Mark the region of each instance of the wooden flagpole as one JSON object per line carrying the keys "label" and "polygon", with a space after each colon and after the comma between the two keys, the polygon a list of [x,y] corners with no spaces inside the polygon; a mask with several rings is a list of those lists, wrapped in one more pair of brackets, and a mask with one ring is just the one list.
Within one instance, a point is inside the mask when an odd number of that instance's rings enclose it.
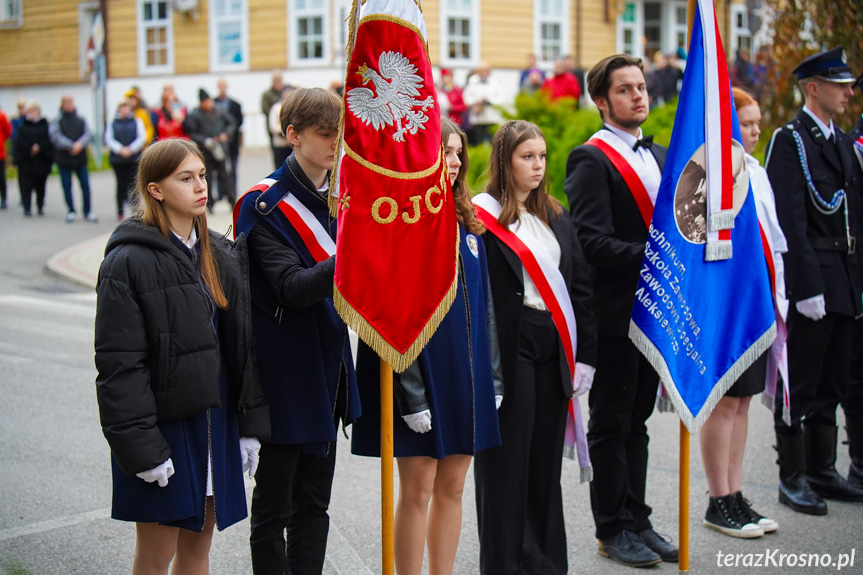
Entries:
{"label": "wooden flagpole", "polygon": [[380,359],[380,375],[381,451],[381,502],[382,524],[382,575],[394,575],[394,533],[393,458],[393,369],[384,359]]}
{"label": "wooden flagpole", "polygon": [[689,569],[689,475],[690,464],[689,460],[690,446],[690,435],[681,418],[680,423],[680,447],[679,456],[680,460],[679,471],[679,560],[678,564],[680,573],[688,573]]}
{"label": "wooden flagpole", "polygon": [[[689,517],[690,441],[690,435],[681,418],[680,423],[679,460],[679,558],[678,563],[679,573],[689,573]],[[688,49],[694,24],[696,9],[696,0],[688,0],[687,15],[688,32],[687,45]],[[690,52],[687,48],[687,58]]]}

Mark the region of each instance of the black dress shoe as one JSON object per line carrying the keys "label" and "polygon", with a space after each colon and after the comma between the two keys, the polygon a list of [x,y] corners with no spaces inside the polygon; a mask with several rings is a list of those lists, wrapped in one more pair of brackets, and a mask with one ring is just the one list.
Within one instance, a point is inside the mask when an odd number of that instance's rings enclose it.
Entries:
{"label": "black dress shoe", "polygon": [[659,555],[663,561],[670,562],[678,562],[679,554],[678,547],[672,544],[670,537],[658,534],[652,528],[636,533],[643,540],[647,547]]}
{"label": "black dress shoe", "polygon": [[863,501],[863,487],[855,485],[844,478],[834,468],[830,468],[814,473],[806,472],[806,477],[810,485],[814,491],[824,498],[846,501],[858,502]]}
{"label": "black dress shoe", "polygon": [[849,484],[862,488],[863,488],[863,459],[859,462],[853,459],[852,460],[849,467],[848,478]]}
{"label": "black dress shoe", "polygon": [[828,510],[827,505],[824,501],[810,486],[803,474],[798,475],[785,479],[780,477],[778,498],[779,502],[789,507],[793,510],[804,514],[820,516],[827,514]]}
{"label": "black dress shoe", "polygon": [[625,566],[636,567],[648,567],[660,563],[662,559],[659,554],[648,548],[644,542],[639,536],[632,532],[624,530],[617,535],[599,540],[598,554],[610,558]]}
{"label": "black dress shoe", "polygon": [[803,472],[805,467],[804,438],[802,434],[784,435],[777,432],[777,449],[779,457],[779,490],[778,498],[779,502],[798,512],[811,515],[827,515],[827,505],[819,495],[812,490]]}
{"label": "black dress shoe", "polygon": [[804,433],[806,454],[805,471],[806,478],[812,489],[822,497],[846,501],[863,501],[863,489],[849,482],[837,472],[835,467],[836,461],[838,435],[838,427],[833,425],[813,424],[804,424]]}

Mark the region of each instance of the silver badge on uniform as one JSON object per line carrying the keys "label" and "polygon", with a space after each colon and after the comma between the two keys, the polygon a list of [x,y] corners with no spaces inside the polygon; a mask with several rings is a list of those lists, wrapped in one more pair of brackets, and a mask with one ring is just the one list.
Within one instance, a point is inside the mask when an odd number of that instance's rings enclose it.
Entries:
{"label": "silver badge on uniform", "polygon": [[477,238],[471,234],[466,235],[466,241],[470,250],[474,257],[479,258],[478,243]]}

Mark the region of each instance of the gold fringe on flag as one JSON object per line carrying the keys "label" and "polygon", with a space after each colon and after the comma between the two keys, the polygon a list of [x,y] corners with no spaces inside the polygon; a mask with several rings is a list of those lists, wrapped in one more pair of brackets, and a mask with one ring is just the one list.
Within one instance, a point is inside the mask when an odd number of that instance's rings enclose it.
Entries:
{"label": "gold fringe on flag", "polygon": [[460,237],[458,227],[456,231],[455,256],[455,271],[452,283],[436,308],[417,337],[404,354],[400,352],[381,336],[377,330],[347,301],[335,285],[333,296],[335,308],[347,326],[354,330],[360,339],[375,351],[379,357],[389,363],[395,372],[401,373],[413,363],[434,334],[448,312],[457,295],[458,273],[458,252]]}

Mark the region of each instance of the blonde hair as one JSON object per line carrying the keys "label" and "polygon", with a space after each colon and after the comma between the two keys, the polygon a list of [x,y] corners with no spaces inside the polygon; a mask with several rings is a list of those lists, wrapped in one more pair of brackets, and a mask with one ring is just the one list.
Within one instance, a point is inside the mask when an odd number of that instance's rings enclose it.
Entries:
{"label": "blonde hair", "polygon": [[[138,169],[135,188],[132,194],[132,203],[142,222],[147,225],[157,228],[164,237],[170,238],[171,231],[163,205],[147,191],[147,186],[151,183],[158,183],[173,174],[189,155],[194,155],[204,163],[203,154],[196,144],[189,140],[177,138],[156,141],[142,153]],[[218,276],[218,266],[211,249],[206,216],[205,212],[193,219],[200,245],[200,262],[201,276],[218,308],[225,309],[229,306]]]}

